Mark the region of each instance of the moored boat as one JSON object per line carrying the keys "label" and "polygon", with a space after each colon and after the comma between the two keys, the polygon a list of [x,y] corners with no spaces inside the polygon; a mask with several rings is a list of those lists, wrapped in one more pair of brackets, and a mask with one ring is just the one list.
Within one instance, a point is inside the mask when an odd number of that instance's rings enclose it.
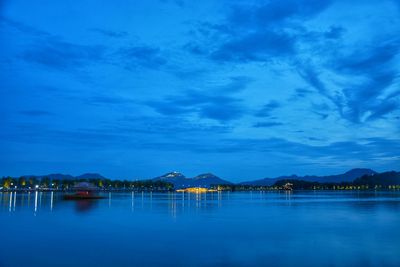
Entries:
{"label": "moored boat", "polygon": [[97,194],[94,192],[99,189],[98,188],[92,184],[87,182],[82,182],[77,184],[72,188],[77,192],[70,194],[64,195],[64,200],[83,200],[97,199],[101,199],[106,198]]}

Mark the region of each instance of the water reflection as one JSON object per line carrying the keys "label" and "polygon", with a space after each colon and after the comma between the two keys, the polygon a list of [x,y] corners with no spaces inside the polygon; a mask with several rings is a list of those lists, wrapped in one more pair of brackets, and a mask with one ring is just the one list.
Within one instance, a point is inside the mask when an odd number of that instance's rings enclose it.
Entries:
{"label": "water reflection", "polygon": [[0,212],[6,208],[10,212],[15,212],[27,210],[31,210],[35,216],[40,212],[50,211],[51,212],[68,207],[72,207],[79,213],[86,212],[93,209],[101,209],[106,206],[111,210],[116,209],[120,210],[125,208],[133,213],[142,213],[167,212],[171,217],[176,218],[177,216],[194,212],[208,212],[226,208],[242,203],[252,203],[252,205],[298,206],[311,205],[322,205],[329,202],[331,206],[341,203],[346,203],[346,207],[352,207],[359,210],[364,209],[368,210],[375,207],[379,207],[383,202],[385,208],[390,207],[399,209],[400,197],[400,192],[294,192],[290,191],[280,192],[254,192],[242,193],[220,192],[211,192],[202,194],[198,194],[187,192],[178,192],[158,193],[154,192],[102,193],[105,199],[97,200],[71,201],[71,203],[67,203],[62,200],[63,196],[63,192],[14,192],[0,192]]}
{"label": "water reflection", "polygon": [[[0,226],[4,229],[0,246],[0,266],[32,266],[51,267],[63,260],[63,266],[162,266],[301,266],[400,266],[400,234],[398,230],[400,223],[400,192],[247,192],[212,192],[200,195],[186,192],[152,193],[148,192],[102,193],[105,199],[93,200],[65,201],[61,192],[33,192],[28,193],[16,192],[0,192]],[[31,257],[21,257],[21,246],[28,247]]]}
{"label": "water reflection", "polygon": [[54,192],[51,192],[51,198],[50,209],[52,212],[53,208],[54,196]]}
{"label": "water reflection", "polygon": [[9,211],[11,212],[12,207],[13,193],[12,191],[10,194],[10,196]]}
{"label": "water reflection", "polygon": [[36,215],[38,208],[38,191],[36,191],[35,194],[35,199],[34,204],[35,202],[34,207],[35,207],[34,210],[34,214]]}
{"label": "water reflection", "polygon": [[131,194],[131,209],[132,213],[134,210],[135,200],[134,202],[135,194],[133,191]]}
{"label": "water reflection", "polygon": [[93,209],[96,205],[98,201],[99,200],[92,199],[90,200],[75,200],[75,210],[80,213],[87,212]]}

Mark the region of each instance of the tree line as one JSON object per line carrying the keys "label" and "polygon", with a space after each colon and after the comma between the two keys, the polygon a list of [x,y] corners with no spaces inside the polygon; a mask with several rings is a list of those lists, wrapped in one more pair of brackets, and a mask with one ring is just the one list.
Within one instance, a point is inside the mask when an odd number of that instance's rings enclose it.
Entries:
{"label": "tree line", "polygon": [[[292,190],[359,190],[382,189],[400,189],[400,172],[393,171],[369,175],[365,175],[350,182],[328,183],[313,182],[304,180],[288,179],[279,180],[270,186],[248,185],[235,184],[217,185],[212,185],[210,189],[216,189],[222,191],[279,190],[286,190],[289,183]],[[145,180],[133,181],[127,180],[95,179],[51,179],[48,177],[37,178],[39,177],[27,177],[23,176],[18,178],[8,177],[3,177],[0,181],[0,189],[7,190],[23,189],[30,190],[36,189],[63,190],[68,190],[73,189],[74,185],[81,182],[88,182],[102,190],[143,190],[166,191],[174,190],[174,185],[169,182],[158,180]]]}
{"label": "tree line", "polygon": [[48,177],[39,178],[37,177],[21,177],[17,178],[9,177],[3,177],[0,181],[0,187],[7,190],[20,189],[35,189],[68,190],[73,189],[73,186],[81,182],[88,182],[102,190],[158,190],[162,191],[169,190],[173,190],[174,188],[173,184],[164,181],[144,180],[135,181],[125,180],[99,179],[52,179]]}
{"label": "tree line", "polygon": [[400,189],[400,172],[391,171],[389,172],[380,173],[369,175],[365,175],[350,182],[324,183],[293,179],[285,179],[279,180],[270,186],[250,185],[233,184],[223,185],[216,185],[212,187],[213,189],[233,191],[256,191],[260,190],[264,191],[271,190],[284,190],[288,183],[293,190],[357,190],[394,189]]}

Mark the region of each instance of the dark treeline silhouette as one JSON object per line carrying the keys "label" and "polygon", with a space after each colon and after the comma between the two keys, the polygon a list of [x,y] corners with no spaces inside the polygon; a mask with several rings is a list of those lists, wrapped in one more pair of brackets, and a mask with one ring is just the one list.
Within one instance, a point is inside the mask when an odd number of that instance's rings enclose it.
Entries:
{"label": "dark treeline silhouette", "polygon": [[[121,180],[115,180],[104,178],[68,179],[51,179],[48,177],[43,177],[39,178],[34,176],[30,177],[23,176],[19,178],[3,177],[0,181],[0,189],[5,190],[33,190],[37,189],[44,190],[72,190],[75,184],[82,182],[88,182],[94,185],[100,190],[134,190],[157,191],[170,191],[175,189],[173,184],[167,181],[161,180],[141,180],[137,181]],[[359,190],[382,189],[400,189],[400,172],[390,171],[392,172],[377,173],[370,175],[365,175],[351,182],[329,183],[316,182],[293,179],[284,179],[276,181],[272,186],[236,184],[219,184],[210,186],[213,189],[235,191],[266,190],[281,190],[289,188],[295,190]]]}
{"label": "dark treeline silhouette", "polygon": [[84,182],[88,182],[94,185],[100,190],[140,190],[163,191],[174,190],[173,184],[165,181],[142,180],[138,181],[121,180],[101,179],[97,178],[79,179],[51,179],[48,177],[39,178],[35,177],[22,177],[18,178],[4,177],[0,181],[0,187],[7,190],[21,189],[32,190],[36,189],[59,190],[72,190],[77,183]]}
{"label": "dark treeline silhouette", "polygon": [[213,187],[214,189],[236,191],[265,190],[282,190],[286,188],[289,183],[292,190],[358,190],[381,189],[400,189],[400,172],[391,171],[391,172],[378,173],[370,175],[365,175],[356,179],[352,182],[328,183],[315,182],[293,179],[284,179],[276,181],[273,185],[269,186],[235,184],[223,185],[217,185]]}

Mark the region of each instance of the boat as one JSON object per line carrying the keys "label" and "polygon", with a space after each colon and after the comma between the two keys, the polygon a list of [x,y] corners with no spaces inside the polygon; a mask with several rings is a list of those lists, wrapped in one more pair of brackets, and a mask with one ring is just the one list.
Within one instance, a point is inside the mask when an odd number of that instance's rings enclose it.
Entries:
{"label": "boat", "polygon": [[64,195],[64,200],[89,200],[100,199],[104,199],[105,197],[99,195],[94,193],[99,189],[97,187],[90,183],[86,182],[80,182],[73,187],[73,190],[77,192],[72,194],[68,194]]}

